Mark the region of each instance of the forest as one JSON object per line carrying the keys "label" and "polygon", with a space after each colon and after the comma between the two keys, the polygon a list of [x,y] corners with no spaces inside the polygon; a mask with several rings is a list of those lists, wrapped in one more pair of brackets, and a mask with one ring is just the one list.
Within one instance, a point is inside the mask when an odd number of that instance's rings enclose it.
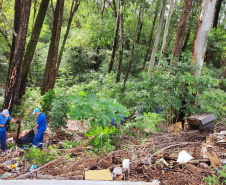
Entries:
{"label": "forest", "polygon": [[[149,150],[150,154],[164,148],[154,139],[166,134],[170,142],[175,143],[178,138],[169,134],[169,127],[181,121],[182,130],[188,118],[193,115],[208,113],[214,114],[216,118],[214,124],[226,129],[226,10],[226,0],[220,0],[85,0],[0,0],[0,104],[1,110],[8,109],[12,117],[20,121],[20,132],[30,130],[35,126],[37,117],[32,115],[34,108],[39,108],[47,117],[47,129],[45,150],[37,151],[32,148],[24,151],[24,155],[33,163],[37,163],[41,166],[61,156],[53,145],[47,147],[47,141],[58,142],[56,147],[75,148],[88,139],[91,149],[81,155],[95,155],[101,158],[114,151],[128,149],[133,145],[143,144],[152,138],[156,146]],[[198,184],[205,183],[210,184],[215,180],[223,184],[226,180],[226,165],[224,165],[221,175],[216,176],[209,174],[195,178],[194,183]],[[137,170],[129,172],[132,179],[151,181],[157,177],[140,177]],[[7,137],[17,133],[18,128],[17,124],[10,122]],[[104,164],[96,163],[97,168],[105,169]],[[39,158],[49,154],[44,152],[51,150],[51,155],[47,158]],[[75,123],[74,130],[68,130],[71,123]],[[190,184],[185,177],[180,184]],[[199,138],[199,142],[203,143],[204,135],[195,138]],[[166,184],[171,180],[164,182],[161,176],[160,182]],[[17,145],[11,143],[14,150]],[[217,156],[223,160],[226,156]],[[131,159],[129,154],[123,154]],[[39,153],[38,157],[33,153]]]}

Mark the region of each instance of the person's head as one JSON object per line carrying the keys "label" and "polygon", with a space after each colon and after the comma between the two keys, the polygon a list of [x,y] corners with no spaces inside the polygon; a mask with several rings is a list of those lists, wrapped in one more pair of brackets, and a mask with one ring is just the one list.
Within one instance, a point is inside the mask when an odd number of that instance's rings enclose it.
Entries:
{"label": "person's head", "polygon": [[35,108],[33,114],[38,115],[41,113],[40,109],[39,108]]}
{"label": "person's head", "polygon": [[9,113],[8,109],[4,109],[2,112],[2,115],[5,117],[9,117],[10,116]]}

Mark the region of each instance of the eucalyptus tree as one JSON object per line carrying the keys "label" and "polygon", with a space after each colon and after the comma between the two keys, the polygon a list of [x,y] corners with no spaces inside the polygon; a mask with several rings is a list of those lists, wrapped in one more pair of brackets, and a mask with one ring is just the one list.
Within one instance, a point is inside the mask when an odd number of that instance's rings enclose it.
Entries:
{"label": "eucalyptus tree", "polygon": [[[212,27],[213,28],[217,29],[219,17],[220,12],[222,4],[223,4],[224,0],[217,0],[216,4],[214,17]],[[205,61],[208,63],[210,63],[212,61],[214,54],[214,46],[211,42],[209,45],[210,50],[209,48],[208,54],[206,51],[206,54],[207,56]]]}
{"label": "eucalyptus tree", "polygon": [[193,53],[192,62],[198,65],[199,69],[196,70],[196,75],[197,75],[201,74],[202,66],[203,66],[203,62],[205,55],[207,44],[207,37],[209,32],[211,28],[214,12],[215,8],[216,0],[202,0],[201,9],[200,15],[198,19],[197,24],[196,32],[193,47]]}
{"label": "eucalyptus tree", "polygon": [[172,15],[175,7],[176,1],[177,0],[170,0],[169,7],[168,15],[167,18],[165,28],[163,39],[162,47],[161,51],[164,55],[165,52],[167,41],[168,32],[171,18]]}
{"label": "eucalyptus tree", "polygon": [[166,0],[163,0],[162,3],[159,19],[158,27],[157,29],[155,41],[153,48],[151,57],[148,70],[149,74],[151,70],[152,72],[154,69],[155,58],[158,47],[160,36],[162,28],[162,26],[165,10],[166,4]]}
{"label": "eucalyptus tree", "polygon": [[161,0],[157,0],[157,3],[155,7],[154,16],[152,24],[151,31],[149,36],[149,40],[147,45],[146,52],[144,57],[143,68],[145,67],[149,51],[151,43],[152,43],[153,32],[154,32],[156,22],[158,15],[159,8],[160,6]]}

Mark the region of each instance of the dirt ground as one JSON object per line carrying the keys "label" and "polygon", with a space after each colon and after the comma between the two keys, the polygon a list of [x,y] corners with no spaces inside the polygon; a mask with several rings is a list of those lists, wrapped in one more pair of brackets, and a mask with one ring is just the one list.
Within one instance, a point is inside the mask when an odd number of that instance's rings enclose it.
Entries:
{"label": "dirt ground", "polygon": [[[226,126],[219,126],[213,131],[205,131],[193,130],[185,132],[176,133],[153,133],[145,143],[142,143],[139,137],[125,137],[122,142],[130,143],[130,146],[126,148],[122,145],[119,149],[107,154],[99,156],[92,154],[88,149],[86,153],[84,150],[77,150],[70,155],[71,161],[63,158],[45,168],[41,169],[36,173],[24,178],[53,179],[64,179],[76,180],[85,178],[85,171],[90,170],[109,169],[112,173],[115,167],[122,167],[123,159],[129,159],[131,166],[120,175],[115,174],[115,180],[138,181],[152,182],[155,179],[159,180],[161,185],[198,185],[205,184],[202,177],[207,177],[208,175],[217,174],[217,170],[221,170],[226,158]],[[81,132],[77,134],[65,134],[65,131],[72,132],[76,131],[74,125],[76,125],[76,129],[82,130],[80,123],[70,122],[66,130],[62,132],[58,132],[54,137],[46,134],[45,139],[46,141],[50,140],[59,143],[66,139],[76,141],[86,139],[85,134]],[[22,174],[26,174],[28,170],[12,171],[5,169],[5,171],[0,167],[0,174],[9,173],[13,173],[13,175],[7,176],[2,176],[3,179],[20,179]],[[205,142],[207,145],[207,151],[216,153],[217,160],[221,161],[219,165],[209,159],[203,159],[202,147]],[[178,155],[183,149],[194,158],[193,159],[183,164],[177,163]],[[15,133],[8,133],[6,138],[15,137]],[[6,156],[1,155],[1,162],[8,160]],[[147,163],[148,154],[150,156],[151,162]],[[69,149],[61,149],[66,153]]]}

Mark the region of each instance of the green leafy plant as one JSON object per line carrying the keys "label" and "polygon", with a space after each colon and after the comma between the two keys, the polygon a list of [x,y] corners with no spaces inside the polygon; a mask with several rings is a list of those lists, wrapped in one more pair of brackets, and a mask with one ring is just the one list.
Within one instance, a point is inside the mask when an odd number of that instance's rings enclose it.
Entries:
{"label": "green leafy plant", "polygon": [[224,165],[222,171],[221,169],[218,176],[217,176],[213,174],[214,175],[203,178],[203,180],[207,183],[205,184],[212,185],[222,185],[226,183],[226,165]]}
{"label": "green leafy plant", "polygon": [[43,151],[38,148],[33,148],[33,147],[26,150],[25,149],[25,153],[24,157],[27,158],[28,158],[29,161],[35,164],[35,163],[39,163],[39,164],[43,165],[48,162],[53,160],[56,159],[57,155],[57,154],[54,150],[53,148],[49,147],[49,151]]}
{"label": "green leafy plant", "polygon": [[112,150],[116,147],[112,145],[111,142],[110,136],[113,134],[117,134],[118,136],[118,129],[114,128],[116,127],[110,127],[112,128],[105,127],[104,129],[100,126],[96,126],[98,127],[92,127],[91,130],[86,133],[86,136],[89,138],[93,136],[95,136],[95,138],[90,141],[90,144],[94,146],[92,149],[95,152],[99,152],[103,150],[103,151],[107,152]]}
{"label": "green leafy plant", "polygon": [[[71,96],[70,101],[72,102],[71,113],[70,111],[69,116],[70,114],[72,119],[80,120],[85,119],[85,120],[89,120],[93,127],[94,126],[101,126],[104,128],[108,126],[108,125],[112,120],[112,118],[116,119],[117,117],[116,111],[123,115],[127,117],[128,113],[127,108],[122,105],[116,102],[115,100],[111,99],[106,99],[100,98],[96,95],[92,94],[87,94],[87,96],[84,92],[80,92],[77,96]],[[120,122],[120,118],[116,121]]]}
{"label": "green leafy plant", "polygon": [[164,121],[165,121],[163,115],[155,113],[151,113],[150,112],[146,113],[143,113],[143,116],[139,117],[135,119],[135,122],[131,122],[127,123],[126,124],[124,129],[130,129],[134,127],[136,127],[136,129],[141,130],[151,131],[152,132],[159,131],[158,124]]}
{"label": "green leafy plant", "polygon": [[60,145],[64,148],[74,148],[80,144],[82,144],[78,141],[79,142],[73,142],[75,141],[71,140],[70,141],[66,139],[67,140],[63,140],[65,141]]}

